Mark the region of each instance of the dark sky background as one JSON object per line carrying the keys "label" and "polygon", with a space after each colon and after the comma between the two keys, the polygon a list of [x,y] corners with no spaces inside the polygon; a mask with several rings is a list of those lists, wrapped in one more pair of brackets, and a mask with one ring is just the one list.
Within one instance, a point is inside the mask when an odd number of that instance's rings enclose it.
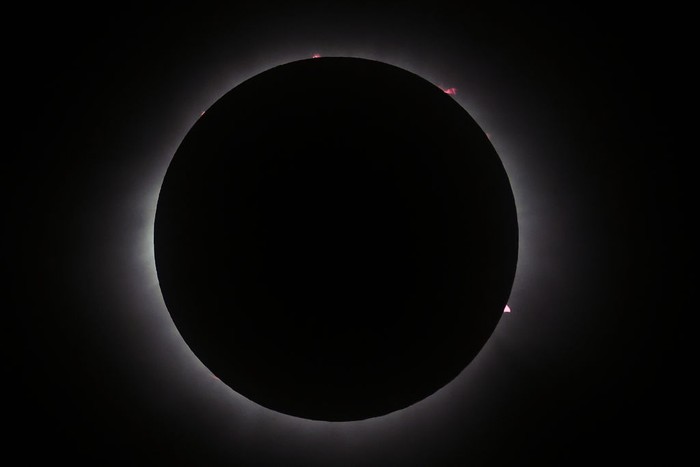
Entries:
{"label": "dark sky background", "polygon": [[[251,4],[154,8],[145,6],[39,7],[5,15],[17,28],[5,38],[6,115],[11,121],[3,160],[5,230],[10,236],[2,252],[9,298],[5,374],[8,445],[28,463],[46,458],[79,464],[232,465],[569,465],[654,459],[673,465],[691,436],[677,425],[691,414],[687,339],[679,333],[691,313],[688,240],[690,154],[679,147],[684,134],[683,61],[688,41],[682,13],[669,5],[615,9],[588,4],[549,7],[513,6],[505,3],[372,6],[370,2],[284,6],[260,0]],[[347,425],[313,424],[263,411],[207,378],[166,322],[144,251],[158,187],[169,158],[198,115],[240,80],[285,61],[310,57],[314,53],[364,56],[410,67],[445,86],[453,86],[500,151],[514,187],[521,225],[521,261],[512,296],[512,313],[504,316],[482,358],[436,397],[392,417]]]}

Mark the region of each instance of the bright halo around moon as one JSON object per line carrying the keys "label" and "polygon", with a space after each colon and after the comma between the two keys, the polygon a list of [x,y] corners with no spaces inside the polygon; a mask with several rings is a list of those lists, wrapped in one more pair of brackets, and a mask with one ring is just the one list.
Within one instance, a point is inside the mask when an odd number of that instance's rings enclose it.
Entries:
{"label": "bright halo around moon", "polygon": [[[269,62],[213,74],[225,78],[205,87],[192,84],[193,91],[188,104],[182,107],[182,111],[168,116],[169,131],[163,137],[159,146],[149,148],[150,152],[161,156],[148,159],[149,165],[140,171],[149,178],[139,204],[143,221],[134,244],[141,245],[134,261],[141,265],[133,276],[133,287],[145,291],[144,299],[152,304],[148,312],[154,322],[158,322],[163,346],[170,349],[183,371],[193,376],[198,375],[222,406],[273,422],[280,427],[297,427],[303,422],[310,428],[321,422],[301,419],[271,411],[239,395],[212,375],[184,342],[173,322],[163,301],[156,274],[153,241],[153,229],[158,195],[169,163],[188,131],[221,96],[244,81],[274,66],[305,58],[312,58],[312,54],[282,53],[272,54]],[[426,67],[421,60],[400,58],[396,55],[336,49],[326,55],[365,58],[395,65],[418,75],[433,83],[451,83],[441,89],[459,88],[459,93],[450,96],[471,114],[485,132],[499,155],[509,178],[514,197],[520,231],[518,268],[505,314],[515,303],[519,310],[527,305],[521,302],[521,293],[536,281],[540,272],[532,256],[535,251],[532,247],[536,234],[535,218],[543,219],[543,213],[538,213],[535,202],[537,197],[532,174],[537,170],[537,166],[529,167],[525,154],[516,150],[518,143],[517,139],[507,137],[508,127],[502,115],[489,110],[488,100],[484,100],[479,91],[455,80],[447,79],[439,73]],[[464,397],[477,399],[473,391],[465,389],[488,367],[486,362],[492,359],[492,343],[507,339],[516,329],[511,325],[506,326],[502,319],[481,353],[454,381],[424,400],[409,407],[384,416],[363,421],[347,422],[348,426],[375,427],[365,433],[388,433],[406,413],[419,418],[426,417],[446,408],[449,399],[466,390]]]}

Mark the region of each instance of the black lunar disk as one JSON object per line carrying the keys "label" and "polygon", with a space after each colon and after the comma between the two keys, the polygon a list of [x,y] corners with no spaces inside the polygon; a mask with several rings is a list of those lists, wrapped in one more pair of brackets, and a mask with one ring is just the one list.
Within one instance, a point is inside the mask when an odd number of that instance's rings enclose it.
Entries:
{"label": "black lunar disk", "polygon": [[386,414],[418,402],[453,380],[478,353],[498,323],[511,289],[517,263],[518,231],[513,195],[501,161],[480,127],[450,96],[416,74],[380,62],[351,58],[320,58],[294,62],[268,70],[237,86],[215,103],[187,134],[168,168],[159,197],[155,223],[155,251],[158,276],[167,308],[187,344],[211,371],[238,393],[261,405],[286,414],[318,420],[357,420]]}

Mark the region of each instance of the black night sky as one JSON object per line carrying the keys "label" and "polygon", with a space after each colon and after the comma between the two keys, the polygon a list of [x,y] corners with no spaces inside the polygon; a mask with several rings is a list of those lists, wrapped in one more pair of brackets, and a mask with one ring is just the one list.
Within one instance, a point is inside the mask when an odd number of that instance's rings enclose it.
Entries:
{"label": "black night sky", "polygon": [[[682,60],[687,43],[683,12],[666,5],[604,8],[585,3],[550,6],[426,2],[420,6],[372,2],[290,4],[262,2],[157,7],[140,5],[23,7],[5,16],[17,28],[5,32],[5,114],[10,123],[3,163],[6,294],[5,404],[6,444],[25,463],[68,461],[78,465],[268,465],[333,466],[571,465],[655,460],[664,465],[676,465],[691,437],[677,423],[691,416],[687,338],[681,337],[689,316],[689,197],[690,152],[680,149],[684,125]],[[455,98],[484,130],[502,160],[512,186],[519,223],[519,260],[509,306],[481,353],[458,377],[424,401],[389,415],[352,422],[320,422],[291,417],[262,408],[228,389],[202,366],[182,340],[165,309],[153,263],[153,227],[158,192],[171,159],[190,128],[225,92],[261,71],[314,55],[368,58],[404,68],[445,89],[456,88]]]}

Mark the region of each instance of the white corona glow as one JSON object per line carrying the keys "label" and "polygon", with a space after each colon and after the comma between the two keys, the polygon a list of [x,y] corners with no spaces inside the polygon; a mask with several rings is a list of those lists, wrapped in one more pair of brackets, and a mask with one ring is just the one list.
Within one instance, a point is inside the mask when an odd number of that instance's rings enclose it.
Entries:
{"label": "white corona glow", "polygon": [[[271,441],[284,440],[284,446],[333,446],[337,455],[357,456],[357,452],[370,449],[378,443],[399,443],[403,437],[433,423],[435,419],[449,420],[454,414],[451,401],[459,399],[478,412],[482,383],[493,377],[493,366],[488,363],[496,359],[496,346],[506,340],[515,320],[501,320],[487,343],[468,366],[451,382],[430,396],[406,408],[378,417],[360,421],[332,422],[308,420],[280,413],[261,406],[237,393],[211,373],[189,348],[175,326],[165,305],[158,283],[154,257],[153,234],[158,195],[169,163],[186,134],[203,114],[197,109],[207,109],[227,92],[246,80],[277,65],[308,58],[307,52],[266,50],[267,61],[223,72],[212,68],[211,74],[220,78],[216,83],[193,84],[190,100],[180,113],[162,115],[169,129],[161,133],[158,147],[144,150],[144,158],[150,160],[145,170],[140,167],[146,190],[135,203],[124,208],[140,211],[140,229],[131,243],[132,259],[140,265],[130,277],[132,287],[141,289],[149,305],[130,312],[135,318],[158,328],[159,345],[175,370],[162,369],[162,360],[153,359],[141,363],[170,384],[197,388],[198,393],[191,396],[193,400],[206,399],[220,413],[226,415],[225,430],[220,430],[220,439],[212,441],[229,445],[232,438],[240,445],[252,443],[262,436]],[[527,278],[533,276],[533,263],[527,262],[527,276],[521,265],[522,259],[530,260],[530,235],[523,236],[522,232],[533,232],[531,218],[535,212],[526,195],[528,178],[523,168],[528,161],[516,150],[520,145],[504,133],[503,116],[488,112],[487,102],[480,107],[473,93],[461,85],[461,93],[451,95],[479,124],[489,137],[507,172],[514,194],[520,231],[518,268],[509,302],[521,309],[527,309],[518,292],[527,286]],[[391,53],[336,48],[323,56],[341,56],[371,59],[394,65],[416,74],[433,83],[438,83],[446,79],[424,65],[430,57],[401,57]],[[420,442],[429,443],[432,435],[426,433]]]}

